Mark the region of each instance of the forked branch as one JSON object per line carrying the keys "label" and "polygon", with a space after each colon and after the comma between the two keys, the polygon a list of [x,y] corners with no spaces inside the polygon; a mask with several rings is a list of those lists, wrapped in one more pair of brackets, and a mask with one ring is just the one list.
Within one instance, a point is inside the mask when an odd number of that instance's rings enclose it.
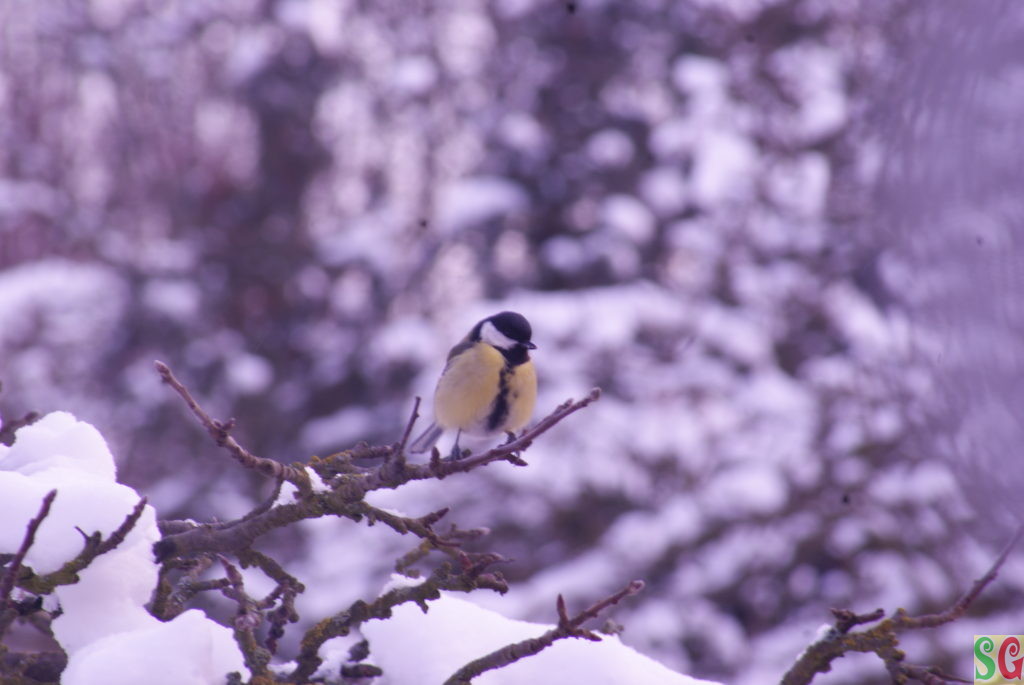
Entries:
{"label": "forked branch", "polygon": [[913,617],[902,608],[872,627],[865,630],[850,632],[854,626],[880,620],[885,613],[880,609],[868,614],[859,615],[847,610],[832,610],[837,622],[824,637],[807,647],[781,681],[781,685],[808,685],[818,673],[829,672],[832,662],[850,652],[874,653],[881,658],[893,682],[906,682],[912,679],[931,685],[949,682],[969,682],[934,669],[907,663],[903,651],[898,648],[899,643],[898,634],[903,631],[938,627],[962,617],[980,594],[995,578],[1011,551],[1024,534],[1024,524],[1017,530],[985,574],[973,583],[970,589],[956,602],[942,613]]}
{"label": "forked branch", "polygon": [[641,580],[634,580],[618,592],[600,601],[573,617],[568,616],[563,597],[559,595],[556,604],[559,621],[555,627],[537,638],[531,638],[508,645],[475,660],[467,664],[446,680],[444,685],[469,685],[474,678],[489,670],[501,668],[526,657],[534,655],[549,647],[558,640],[572,637],[596,641],[602,639],[595,632],[581,628],[583,624],[596,617],[604,610],[619,603],[622,599],[640,592],[645,587]]}

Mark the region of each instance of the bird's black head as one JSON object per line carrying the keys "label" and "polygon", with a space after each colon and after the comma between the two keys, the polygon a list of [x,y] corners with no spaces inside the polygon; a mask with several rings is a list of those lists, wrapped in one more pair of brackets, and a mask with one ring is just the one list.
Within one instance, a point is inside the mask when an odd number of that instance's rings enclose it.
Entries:
{"label": "bird's black head", "polygon": [[518,313],[509,311],[504,311],[488,318],[484,322],[490,322],[501,334],[518,343],[533,348],[531,341],[532,335],[532,329],[530,324],[524,316]]}
{"label": "bird's black head", "polygon": [[486,342],[501,351],[508,361],[513,364],[523,363],[529,359],[528,351],[537,347],[531,340],[532,329],[527,319],[519,313],[508,311],[504,311],[480,321],[474,328],[471,334],[473,340]]}

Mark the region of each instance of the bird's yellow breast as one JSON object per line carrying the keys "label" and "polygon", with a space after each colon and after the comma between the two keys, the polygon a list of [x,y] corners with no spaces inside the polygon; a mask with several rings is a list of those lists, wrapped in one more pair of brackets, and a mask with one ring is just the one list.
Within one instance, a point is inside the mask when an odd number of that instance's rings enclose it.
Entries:
{"label": "bird's yellow breast", "polygon": [[511,374],[508,379],[508,399],[509,413],[504,425],[498,428],[498,430],[515,432],[524,427],[530,420],[535,406],[537,391],[537,379],[533,361],[528,361],[524,363],[511,368]]}
{"label": "bird's yellow breast", "polygon": [[495,348],[487,343],[477,342],[451,357],[435,391],[435,411],[437,423],[444,428],[484,434],[502,431],[515,431],[524,426],[531,417],[536,398],[536,375],[531,361],[511,367],[507,365],[504,356]]}

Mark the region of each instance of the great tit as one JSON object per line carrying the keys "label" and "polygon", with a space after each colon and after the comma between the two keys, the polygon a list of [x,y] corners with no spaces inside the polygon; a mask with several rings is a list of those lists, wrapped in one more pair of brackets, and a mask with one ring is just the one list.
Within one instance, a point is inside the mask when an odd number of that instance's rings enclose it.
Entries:
{"label": "great tit", "polygon": [[536,373],[528,352],[537,346],[531,342],[532,332],[529,322],[518,312],[504,311],[479,321],[462,340],[449,351],[446,365],[437,384],[434,397],[434,422],[410,446],[411,452],[426,452],[432,448],[445,430],[454,429],[458,431],[452,451],[452,458],[460,457],[458,443],[462,433],[474,435],[492,435],[501,432],[513,432],[521,428],[529,421],[535,405],[537,386]]}

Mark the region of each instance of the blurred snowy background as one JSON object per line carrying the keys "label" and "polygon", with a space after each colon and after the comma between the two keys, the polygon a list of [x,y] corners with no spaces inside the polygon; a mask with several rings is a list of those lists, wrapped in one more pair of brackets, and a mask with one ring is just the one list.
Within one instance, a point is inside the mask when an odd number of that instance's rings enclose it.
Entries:
{"label": "blurred snowy background", "polygon": [[[648,590],[615,611],[626,642],[677,670],[733,682],[773,682],[812,637],[830,607],[939,610],[986,567],[1020,511],[1024,287],[1019,232],[1024,206],[1024,8],[1007,0],[977,0],[969,8],[889,0],[384,1],[290,0],[4,2],[0,6],[0,404],[4,416],[63,408],[96,425],[112,443],[122,481],[148,495],[161,517],[234,518],[268,490],[217,452],[154,373],[152,360],[164,359],[216,416],[238,418],[238,437],[257,454],[290,461],[366,442],[396,441],[415,395],[429,397],[446,351],[477,319],[504,308],[521,311],[533,322],[541,387],[538,415],[598,385],[602,401],[567,421],[528,452],[529,469],[498,466],[377,496],[378,503],[418,515],[447,505],[459,525],[491,527],[486,547],[511,556],[509,596],[471,598],[516,618],[551,622],[555,594],[584,603],[641,577]],[[267,540],[308,588],[298,608],[310,620],[377,593],[409,539],[340,521],[320,520]],[[913,661],[966,670],[973,633],[1020,633],[1024,566],[1018,556],[966,620],[905,642]],[[846,657],[823,682],[878,682],[882,667],[874,656]]]}

